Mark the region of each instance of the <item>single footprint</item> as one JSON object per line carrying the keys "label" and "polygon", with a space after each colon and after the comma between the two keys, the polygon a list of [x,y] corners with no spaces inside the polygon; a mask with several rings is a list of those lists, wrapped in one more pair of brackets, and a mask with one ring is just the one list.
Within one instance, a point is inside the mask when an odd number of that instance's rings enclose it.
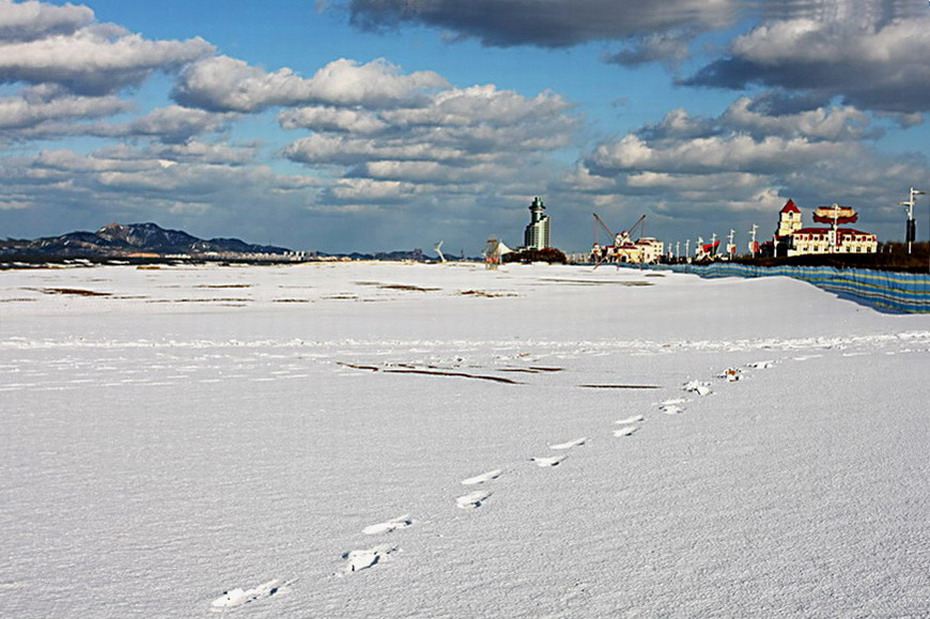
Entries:
{"label": "single footprint", "polygon": [[766,360],[764,361],[760,361],[747,364],[747,367],[755,369],[767,369],[772,367],[776,363],[772,360]]}
{"label": "single footprint", "polygon": [[296,578],[282,583],[277,579],[273,579],[249,589],[237,588],[226,591],[222,596],[214,600],[211,604],[211,609],[221,611],[225,609],[238,607],[250,602],[263,598],[271,597],[296,580]]}
{"label": "single footprint", "polygon": [[667,404],[660,407],[660,411],[666,414],[671,415],[677,415],[683,413],[685,409],[682,407],[675,404]]}
{"label": "single footprint", "polygon": [[542,467],[553,467],[557,466],[562,462],[569,456],[563,454],[562,456],[550,457],[534,457],[530,458],[530,461],[534,462],[537,466]]}
{"label": "single footprint", "polygon": [[701,396],[706,396],[712,393],[708,383],[703,381],[693,380],[682,385],[684,391],[696,393]]}
{"label": "single footprint", "polygon": [[613,433],[615,437],[624,437],[629,436],[636,432],[640,427],[633,425],[629,425],[615,430]]}
{"label": "single footprint", "polygon": [[729,382],[735,382],[742,379],[742,374],[740,368],[728,368],[716,376],[719,378],[723,378]]}
{"label": "single footprint", "polygon": [[362,532],[367,535],[374,535],[390,533],[398,529],[402,529],[411,526],[415,522],[406,514],[384,522],[371,525],[364,528]]}
{"label": "single footprint", "polygon": [[626,418],[615,421],[615,425],[629,425],[645,421],[645,417],[642,415],[635,415]]}
{"label": "single footprint", "polygon": [[357,550],[353,550],[343,554],[342,558],[348,561],[341,574],[346,575],[366,569],[378,563],[385,557],[399,550],[398,547],[387,544],[381,544],[368,549]]}
{"label": "single footprint", "polygon": [[504,472],[500,469],[496,469],[491,471],[472,477],[460,481],[462,485],[475,485],[487,482],[500,477]]}
{"label": "single footprint", "polygon": [[567,450],[579,446],[586,444],[587,438],[585,437],[549,446],[550,449],[557,450]]}
{"label": "single footprint", "polygon": [[457,498],[456,501],[457,506],[461,509],[475,509],[481,506],[492,494],[490,491],[475,491]]}

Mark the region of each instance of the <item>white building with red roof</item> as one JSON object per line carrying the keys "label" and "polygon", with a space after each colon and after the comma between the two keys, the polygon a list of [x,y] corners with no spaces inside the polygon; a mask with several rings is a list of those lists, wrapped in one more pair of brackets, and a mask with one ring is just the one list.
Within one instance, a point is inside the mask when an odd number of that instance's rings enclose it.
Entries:
{"label": "white building with red roof", "polygon": [[801,218],[802,216],[801,212],[791,198],[781,210],[779,214],[779,225],[776,234],[777,237],[783,237],[788,236],[803,226]]}
{"label": "white building with red roof", "polygon": [[801,210],[790,198],[779,214],[779,223],[776,235],[776,242],[786,244],[788,256],[815,254],[846,253],[876,253],[878,248],[877,235],[847,227],[840,227],[840,224],[856,223],[858,216],[854,209],[836,204],[826,207],[819,207],[815,210],[814,221],[831,225],[823,227],[803,227]]}

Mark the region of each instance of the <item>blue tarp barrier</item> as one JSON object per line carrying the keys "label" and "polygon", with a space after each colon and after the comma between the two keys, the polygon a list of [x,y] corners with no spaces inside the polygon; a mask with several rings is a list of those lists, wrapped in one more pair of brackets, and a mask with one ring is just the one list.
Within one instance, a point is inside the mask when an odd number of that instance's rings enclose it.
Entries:
{"label": "blue tarp barrier", "polygon": [[784,276],[805,281],[825,290],[884,312],[905,313],[930,313],[930,274],[881,271],[861,269],[838,269],[830,267],[801,267],[791,266],[761,267],[730,263],[713,263],[706,265],[657,265],[649,268],[694,274],[704,278]]}

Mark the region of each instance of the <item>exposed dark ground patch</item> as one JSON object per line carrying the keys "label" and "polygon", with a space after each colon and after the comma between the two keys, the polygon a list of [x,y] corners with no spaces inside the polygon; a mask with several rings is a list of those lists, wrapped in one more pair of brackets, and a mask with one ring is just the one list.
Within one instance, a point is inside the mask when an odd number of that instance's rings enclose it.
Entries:
{"label": "exposed dark ground patch", "polygon": [[578,386],[582,388],[603,389],[660,389],[662,386],[654,385],[621,384],[583,384]]}
{"label": "exposed dark ground patch", "polygon": [[384,367],[354,364],[342,362],[337,362],[337,364],[348,368],[375,372],[390,373],[457,377],[471,379],[482,380],[515,385],[524,384],[508,378],[488,375],[473,374],[465,372],[409,367],[399,365]]}
{"label": "exposed dark ground patch", "polygon": [[204,298],[200,299],[190,298],[184,298],[182,299],[157,299],[147,301],[150,303],[247,303],[253,300],[246,298]]}
{"label": "exposed dark ground patch", "polygon": [[441,288],[427,287],[405,284],[393,284],[378,282],[362,281],[358,281],[354,284],[361,286],[371,286],[387,290],[395,290],[417,292],[430,292],[439,291]]}
{"label": "exposed dark ground patch", "polygon": [[27,288],[27,290],[35,290],[47,294],[67,295],[86,296],[112,296],[112,293],[95,291],[91,290],[74,288]]}
{"label": "exposed dark ground patch", "polygon": [[519,296],[514,293],[493,293],[481,290],[466,290],[458,293],[459,295],[466,296],[471,296],[485,298],[491,298],[514,297]]}
{"label": "exposed dark ground patch", "polygon": [[203,284],[195,286],[195,288],[210,289],[231,289],[248,288],[252,287],[252,284]]}
{"label": "exposed dark ground patch", "polygon": [[574,285],[590,286],[595,285],[610,285],[630,287],[647,286],[652,286],[653,284],[649,282],[635,280],[631,281],[591,280],[567,279],[563,278],[542,278],[540,281],[559,283]]}

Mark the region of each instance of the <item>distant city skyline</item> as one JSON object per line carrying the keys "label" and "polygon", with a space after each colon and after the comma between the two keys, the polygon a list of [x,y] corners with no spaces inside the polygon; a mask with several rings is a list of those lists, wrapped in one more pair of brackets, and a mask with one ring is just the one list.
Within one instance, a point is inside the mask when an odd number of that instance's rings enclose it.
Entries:
{"label": "distant city skyline", "polygon": [[[671,243],[737,231],[735,243],[744,248],[755,223],[760,241],[772,238],[782,206],[791,198],[804,212],[835,203],[855,207],[861,228],[876,233],[881,241],[903,241],[909,188],[930,190],[929,131],[925,118],[930,100],[930,5],[918,0],[775,0],[770,2],[674,0],[658,3],[615,0],[434,0],[415,4],[398,0],[160,0],[92,0],[81,3],[0,0],[0,236],[34,238],[118,223],[152,222],[203,237],[240,237],[256,243],[330,252],[374,252],[436,245],[476,256],[491,234],[516,247],[524,235],[527,204],[539,195],[553,219],[550,243],[566,251],[588,251],[594,238],[592,211],[618,232],[647,214],[646,234]],[[916,199],[917,241],[930,239],[930,196]]]}

